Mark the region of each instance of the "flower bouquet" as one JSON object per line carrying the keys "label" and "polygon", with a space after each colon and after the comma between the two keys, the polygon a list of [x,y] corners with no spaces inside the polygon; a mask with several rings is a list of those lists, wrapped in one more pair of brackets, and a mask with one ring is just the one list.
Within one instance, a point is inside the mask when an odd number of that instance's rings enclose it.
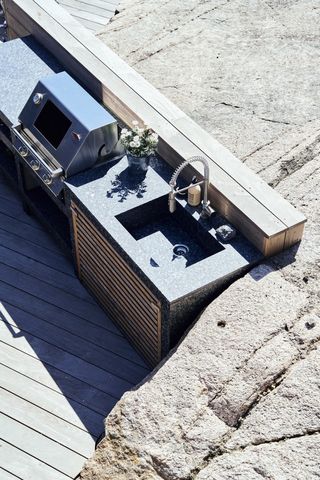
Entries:
{"label": "flower bouquet", "polygon": [[129,166],[144,170],[147,170],[150,156],[154,154],[158,143],[158,135],[155,133],[147,126],[143,128],[139,127],[139,122],[133,121],[133,126],[132,130],[125,128],[121,130],[120,140],[126,151]]}

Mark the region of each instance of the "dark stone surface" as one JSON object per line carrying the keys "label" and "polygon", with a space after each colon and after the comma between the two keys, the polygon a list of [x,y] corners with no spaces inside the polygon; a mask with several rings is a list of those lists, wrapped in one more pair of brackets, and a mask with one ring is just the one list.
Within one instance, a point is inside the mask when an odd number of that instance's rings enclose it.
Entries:
{"label": "dark stone surface", "polygon": [[[66,185],[97,227],[104,233],[112,244],[129,263],[136,272],[158,296],[170,303],[197,293],[208,284],[214,289],[214,284],[225,277],[230,279],[230,274],[237,274],[263,257],[239,232],[231,242],[222,244],[216,240],[215,229],[226,222],[215,212],[209,220],[200,219],[200,208],[190,208],[184,200],[179,199],[179,209],[184,210],[180,216],[190,216],[190,223],[197,223],[199,231],[191,235],[182,225],[175,229],[175,224],[163,210],[163,204],[170,188],[167,182],[171,174],[171,168],[159,158],[153,160],[147,172],[135,173],[128,168],[127,158],[123,157],[120,161],[112,162],[80,174],[69,180]],[[189,238],[189,248],[200,249],[192,253],[191,260],[174,258],[172,248],[175,243],[187,243]],[[149,229],[146,223],[142,229],[140,215],[145,215],[148,208],[146,204],[160,198],[159,205],[155,202],[149,204],[151,210],[148,214],[150,218]],[[215,244],[215,254],[202,254],[205,248],[210,251],[210,241]],[[202,246],[198,243],[202,236],[208,238]],[[179,230],[182,234],[179,242]],[[178,210],[175,215],[180,215]]]}
{"label": "dark stone surface", "polygon": [[5,120],[8,126],[17,124],[19,115],[39,79],[49,75],[63,70],[57,60],[31,36],[13,40],[3,43],[0,42],[0,51],[1,65],[6,67],[0,69],[0,114],[3,120]]}

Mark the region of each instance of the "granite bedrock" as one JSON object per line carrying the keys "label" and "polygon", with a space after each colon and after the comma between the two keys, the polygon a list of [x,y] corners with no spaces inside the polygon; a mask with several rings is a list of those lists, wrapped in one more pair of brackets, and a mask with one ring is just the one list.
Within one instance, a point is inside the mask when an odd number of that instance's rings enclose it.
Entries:
{"label": "granite bedrock", "polygon": [[308,217],[302,244],[267,261],[233,284],[209,306],[173,354],[136,390],[126,393],[106,420],[106,438],[82,471],[81,478],[87,480],[110,479],[125,480],[142,479],[257,480],[262,478],[281,480],[312,480],[320,477],[318,457],[320,424],[318,348],[320,339],[319,299],[320,267],[319,163],[320,157],[320,131],[318,95],[319,71],[319,5],[315,0],[257,1],[248,3],[243,0],[207,2],[195,0],[168,2],[125,0],[120,12],[99,37],[203,127],[217,138]]}

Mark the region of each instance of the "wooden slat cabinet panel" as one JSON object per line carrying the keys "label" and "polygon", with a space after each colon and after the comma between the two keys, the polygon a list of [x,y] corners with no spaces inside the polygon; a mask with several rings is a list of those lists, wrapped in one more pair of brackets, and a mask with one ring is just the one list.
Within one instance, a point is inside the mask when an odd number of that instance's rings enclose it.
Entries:
{"label": "wooden slat cabinet panel", "polygon": [[155,366],[161,360],[161,304],[156,298],[97,229],[80,208],[72,202],[71,204],[77,267],[79,277],[84,284],[94,295],[110,317],[124,332],[128,338],[151,366]]}

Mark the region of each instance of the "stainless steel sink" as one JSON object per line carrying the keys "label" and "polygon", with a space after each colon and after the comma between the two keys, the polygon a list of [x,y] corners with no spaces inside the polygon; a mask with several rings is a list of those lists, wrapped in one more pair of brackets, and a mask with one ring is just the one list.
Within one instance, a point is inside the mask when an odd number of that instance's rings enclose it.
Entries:
{"label": "stainless steel sink", "polygon": [[154,200],[120,214],[116,218],[120,222],[136,241],[146,254],[147,260],[152,267],[161,269],[165,268],[169,271],[176,271],[179,269],[184,269],[213,255],[225,249],[209,232],[211,228],[210,220],[204,221],[195,219],[180,203],[177,203],[177,208],[174,213],[170,213],[168,209],[168,196],[163,196]]}

